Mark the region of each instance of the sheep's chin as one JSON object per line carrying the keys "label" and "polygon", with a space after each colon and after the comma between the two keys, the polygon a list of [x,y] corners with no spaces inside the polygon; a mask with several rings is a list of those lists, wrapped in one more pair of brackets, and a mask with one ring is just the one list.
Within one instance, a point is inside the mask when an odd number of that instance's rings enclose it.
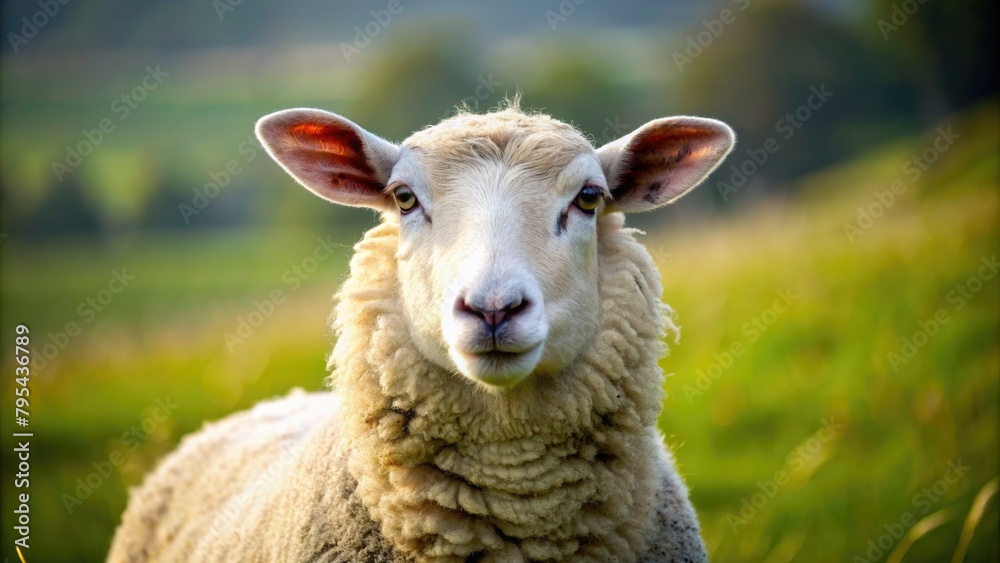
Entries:
{"label": "sheep's chin", "polygon": [[522,381],[533,372],[541,360],[543,348],[543,343],[539,343],[528,351],[521,353],[509,353],[495,352],[476,354],[463,352],[455,348],[451,348],[450,355],[459,371],[465,376],[492,389],[510,389]]}

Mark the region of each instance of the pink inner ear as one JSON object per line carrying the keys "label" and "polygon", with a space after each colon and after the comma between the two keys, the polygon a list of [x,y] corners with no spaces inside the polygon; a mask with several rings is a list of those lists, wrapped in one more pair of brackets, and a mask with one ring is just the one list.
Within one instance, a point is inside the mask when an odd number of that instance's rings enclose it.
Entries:
{"label": "pink inner ear", "polygon": [[[630,142],[627,148],[629,156],[625,169],[620,173],[614,197],[621,202],[619,207],[624,210],[645,206],[666,204],[687,192],[718,162],[718,157],[726,142],[719,132],[707,127],[698,127],[679,125],[665,125],[642,132]],[[639,199],[646,204],[639,204]]]}
{"label": "pink inner ear", "polygon": [[362,149],[361,141],[353,132],[340,127],[309,123],[302,123],[292,126],[287,133],[299,147],[341,155],[359,154]]}
{"label": "pink inner ear", "polygon": [[298,123],[287,130],[288,150],[295,153],[297,157],[314,159],[318,163],[324,164],[327,169],[358,173],[369,176],[375,174],[364,156],[363,143],[354,131],[340,126],[311,123]]}
{"label": "pink inner ear", "polygon": [[307,123],[297,123],[287,128],[283,136],[285,140],[281,151],[286,159],[294,162],[297,173],[321,196],[348,204],[358,204],[381,193],[382,187],[376,178],[372,167],[365,156],[363,143],[355,131],[337,124]]}

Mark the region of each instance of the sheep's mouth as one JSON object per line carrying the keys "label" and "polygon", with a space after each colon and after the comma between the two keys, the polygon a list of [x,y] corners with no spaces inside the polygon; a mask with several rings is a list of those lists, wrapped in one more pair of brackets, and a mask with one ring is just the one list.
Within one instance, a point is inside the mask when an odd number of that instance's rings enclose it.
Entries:
{"label": "sheep's mouth", "polygon": [[510,352],[498,350],[494,350],[482,353],[474,354],[481,358],[492,361],[500,362],[513,360],[527,352]]}
{"label": "sheep's mouth", "polygon": [[527,377],[535,368],[541,358],[543,343],[538,343],[528,348],[518,351],[511,351],[496,349],[481,350],[474,352],[466,352],[453,349],[452,356],[456,361],[459,369],[465,376],[495,388],[508,388],[512,387]]}

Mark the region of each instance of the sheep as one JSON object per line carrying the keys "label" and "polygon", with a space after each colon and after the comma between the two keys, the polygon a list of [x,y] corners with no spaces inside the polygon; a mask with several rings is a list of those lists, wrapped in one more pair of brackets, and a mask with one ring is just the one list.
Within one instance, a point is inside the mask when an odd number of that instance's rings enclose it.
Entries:
{"label": "sheep", "polygon": [[624,222],[624,213],[647,211],[670,203],[703,181],[733,148],[733,130],[719,121],[693,117],[659,118],[596,150],[576,128],[543,114],[522,111],[515,100],[487,115],[461,112],[394,145],[338,115],[315,109],[288,109],[263,117],[256,132],[270,155],[302,186],[334,203],[378,210],[381,220],[356,246],[331,319],[337,340],[328,362],[330,392],[295,392],[210,425],[186,439],[132,495],[112,545],[109,561],[521,562],[526,561],[706,562],[697,516],[656,423],[665,397],[659,359],[666,351],[665,336],[676,332],[652,258]]}

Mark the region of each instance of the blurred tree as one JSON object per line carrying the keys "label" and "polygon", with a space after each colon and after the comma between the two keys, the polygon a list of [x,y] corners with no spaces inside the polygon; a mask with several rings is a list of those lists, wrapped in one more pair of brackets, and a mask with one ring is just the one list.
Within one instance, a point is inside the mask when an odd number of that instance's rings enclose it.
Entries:
{"label": "blurred tree", "polygon": [[[712,115],[731,123],[739,135],[739,145],[731,163],[738,164],[748,157],[747,149],[759,150],[768,138],[774,138],[781,148],[760,167],[753,180],[773,191],[791,178],[842,158],[872,144],[918,127],[914,120],[921,94],[912,76],[894,58],[897,53],[864,39],[859,32],[797,0],[779,0],[763,4],[754,4],[745,11],[734,10],[737,19],[726,26],[681,69],[678,90],[681,111]],[[815,107],[801,110],[815,91],[823,89],[833,93],[826,102],[811,101]],[[674,53],[685,53],[688,43],[672,39],[669,61]],[[691,29],[689,37],[696,37],[705,27]],[[786,129],[794,121],[794,132]]]}
{"label": "blurred tree", "polygon": [[532,78],[524,84],[524,106],[543,109],[555,117],[572,123],[582,131],[594,138],[595,144],[599,146],[629,132],[651,116],[643,116],[639,92],[616,77],[628,62],[605,60],[609,57],[599,57],[592,46],[570,42],[556,45]]}
{"label": "blurred tree", "polygon": [[137,227],[140,219],[157,186],[159,175],[153,170],[152,157],[144,149],[116,149],[107,146],[104,150],[95,152],[85,166],[81,166],[81,184],[83,196],[99,211],[104,232],[113,232]]}
{"label": "blurred tree", "polygon": [[83,196],[79,184],[73,179],[69,179],[56,190],[50,191],[37,205],[24,206],[15,201],[14,190],[10,189],[6,181],[0,186],[3,232],[29,235],[33,237],[54,236],[97,235],[100,231],[100,212]]}
{"label": "blurred tree", "polygon": [[876,0],[872,5],[868,21],[875,22],[868,30],[896,52],[898,58],[925,88],[925,93],[944,96],[925,100],[929,110],[939,117],[942,113],[967,106],[987,96],[996,96],[998,88],[998,70],[994,56],[988,54],[997,52],[997,39],[998,3],[992,0],[964,0],[949,2],[930,2],[926,0]]}
{"label": "blurred tree", "polygon": [[437,121],[477,87],[477,79],[471,64],[476,58],[476,44],[462,32],[469,26],[461,22],[447,21],[412,29],[396,38],[373,41],[370,66],[362,80],[356,100],[348,115],[364,127],[382,136],[398,141],[424,126]]}

